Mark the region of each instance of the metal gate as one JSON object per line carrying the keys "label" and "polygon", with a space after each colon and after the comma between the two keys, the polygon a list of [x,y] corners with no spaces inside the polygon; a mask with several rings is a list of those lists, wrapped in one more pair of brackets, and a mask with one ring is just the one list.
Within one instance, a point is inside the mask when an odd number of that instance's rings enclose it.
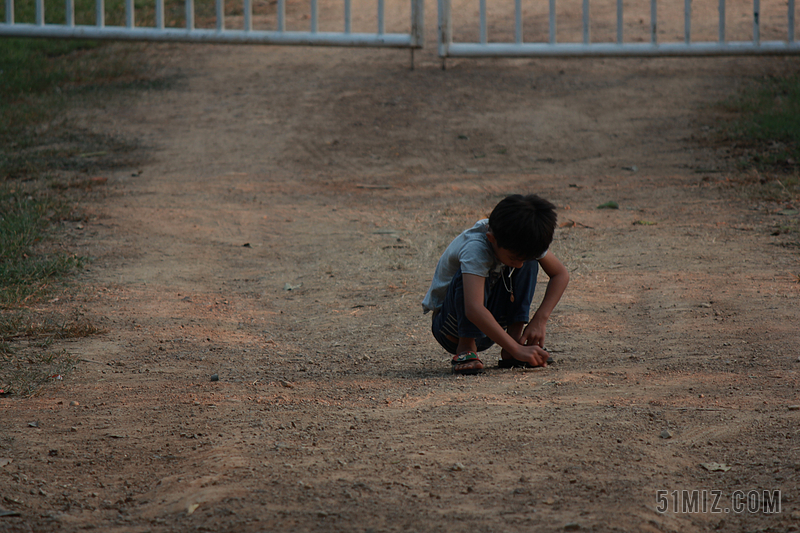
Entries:
{"label": "metal gate", "polygon": [[[5,0],[4,22],[0,22],[0,36],[160,41],[208,42],[217,43],[246,43],[367,47],[420,48],[423,44],[423,0],[391,3],[392,16],[410,7],[410,26],[407,18],[401,22],[395,17],[387,19],[387,0],[371,0],[374,16],[369,21],[360,16],[356,22],[361,25],[372,24],[374,31],[354,31],[353,3],[360,0],[343,0],[320,5],[319,0],[310,0],[306,10],[298,10],[295,3],[291,4],[295,17],[287,21],[287,1],[261,2],[262,12],[254,12],[254,0],[241,0],[234,9],[223,0],[204,2],[207,13],[199,27],[195,0],[152,0],[148,1],[120,0],[115,3],[116,12],[107,11],[106,0],[94,0],[94,9],[76,8],[76,0],[66,0],[63,9],[52,15],[45,13],[45,0],[22,0],[15,8],[15,0]],[[32,20],[18,21],[15,15],[23,2],[34,3],[33,8],[25,11]],[[180,15],[177,26],[174,19],[167,21],[166,11],[175,12],[176,4]],[[392,29],[398,26],[406,26],[406,31],[386,32],[388,19]],[[146,23],[138,24],[137,18],[146,12]],[[107,19],[116,19],[117,25],[107,25]],[[372,9],[360,9],[358,14],[367,13]],[[290,22],[295,26],[306,25],[306,27],[290,28]]]}
{"label": "metal gate", "polygon": [[[589,0],[541,0],[512,0],[492,3],[487,7],[487,1],[439,0],[439,55],[443,57],[518,56],[522,57],[571,56],[679,56],[800,54],[800,44],[795,38],[795,0],[696,0],[694,6],[692,0],[666,0],[659,5],[657,0],[593,0],[591,7]],[[533,28],[534,38],[529,41],[522,38],[525,25]],[[453,14],[454,10],[465,23],[454,28]],[[667,5],[672,8],[661,15],[659,8]],[[488,38],[491,29],[494,39]]]}
{"label": "metal gate", "polygon": [[[800,45],[795,36],[796,0],[660,0],[601,0],[576,0],[438,0],[438,49],[440,57],[469,56],[662,56],[800,54]],[[307,0],[307,5],[283,0],[73,0],[4,0],[0,5],[0,36],[305,45],[417,48],[423,47],[424,0]]]}

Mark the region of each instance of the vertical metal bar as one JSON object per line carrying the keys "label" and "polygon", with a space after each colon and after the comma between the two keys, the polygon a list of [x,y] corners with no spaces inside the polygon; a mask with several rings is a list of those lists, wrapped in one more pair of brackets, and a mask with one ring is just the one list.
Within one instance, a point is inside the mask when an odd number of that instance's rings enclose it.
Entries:
{"label": "vertical metal bar", "polygon": [[617,43],[622,45],[624,38],[624,34],[623,36],[624,28],[623,5],[623,0],[617,0],[617,10],[616,8],[617,16]]}
{"label": "vertical metal bar", "polygon": [[583,0],[583,44],[589,44],[590,40],[589,5],[589,0]]}
{"label": "vertical metal bar", "polygon": [[723,44],[726,40],[726,5],[725,0],[719,0],[719,42]]}
{"label": "vertical metal bar", "polygon": [[252,31],[252,0],[244,0],[244,19],[243,21],[244,31]]}
{"label": "vertical metal bar", "polygon": [[156,11],[155,15],[156,21],[156,26],[158,29],[162,29],[165,27],[164,4],[164,0],[156,0]]}
{"label": "vertical metal bar", "polygon": [[36,0],[35,5],[36,15],[35,13],[36,21],[36,25],[40,26],[44,25],[45,20],[45,16],[44,11],[45,8],[43,0]]}
{"label": "vertical metal bar", "polygon": [[105,26],[105,11],[104,0],[96,0],[96,26],[101,28]]}
{"label": "vertical metal bar", "polygon": [[684,3],[685,4],[684,9],[684,40],[687,45],[691,42],[691,26],[692,0],[685,0]]}
{"label": "vertical metal bar", "polygon": [[549,0],[549,44],[556,44],[556,0]]}
{"label": "vertical metal bar", "polygon": [[74,27],[75,23],[75,19],[74,0],[66,0],[65,11],[65,22],[66,26],[70,27]]}
{"label": "vertical metal bar", "polygon": [[788,0],[788,43],[795,43],[795,0]]}
{"label": "vertical metal bar", "polygon": [[382,35],[385,31],[385,4],[384,0],[378,0],[377,7],[377,12],[378,24],[377,33]]}
{"label": "vertical metal bar", "polygon": [[422,47],[424,43],[424,0],[412,0],[412,9],[411,16],[412,18],[411,27],[412,45]]}
{"label": "vertical metal bar", "polygon": [[651,0],[651,19],[650,23],[651,37],[651,43],[656,45],[657,41],[657,0]]}
{"label": "vertical metal bar", "polygon": [[193,30],[195,25],[195,21],[194,16],[195,18],[194,7],[194,0],[185,0],[186,22],[186,30]]}
{"label": "vertical metal bar", "polygon": [[753,0],[753,43],[759,46],[760,42],[760,0]]}
{"label": "vertical metal bar", "polygon": [[6,16],[6,24],[13,24],[15,19],[14,14],[14,0],[5,0]]}
{"label": "vertical metal bar", "polygon": [[480,0],[479,4],[480,18],[479,25],[480,23],[480,44],[487,44],[487,38],[486,15],[486,0]]}
{"label": "vertical metal bar", "polygon": [[311,8],[310,31],[315,34],[318,30],[318,0],[311,0]]}
{"label": "vertical metal bar", "polygon": [[351,33],[352,16],[351,11],[351,0],[345,0],[344,7],[344,33]]}
{"label": "vertical metal bar", "polygon": [[225,29],[225,25],[224,0],[216,0],[216,31],[222,31]]}
{"label": "vertical metal bar", "polygon": [[133,28],[135,23],[134,4],[134,0],[125,0],[126,26],[128,28]]}
{"label": "vertical metal bar", "polygon": [[277,31],[281,32],[285,31],[285,0],[278,0],[277,11]]}
{"label": "vertical metal bar", "polygon": [[519,44],[523,42],[523,34],[522,11],[522,0],[515,0],[515,42]]}
{"label": "vertical metal bar", "polygon": [[[451,28],[452,24],[451,5],[451,0],[438,0],[438,16],[439,52],[439,57],[446,58],[449,53],[449,47],[452,42],[452,37]],[[444,70],[444,61],[442,67]]]}

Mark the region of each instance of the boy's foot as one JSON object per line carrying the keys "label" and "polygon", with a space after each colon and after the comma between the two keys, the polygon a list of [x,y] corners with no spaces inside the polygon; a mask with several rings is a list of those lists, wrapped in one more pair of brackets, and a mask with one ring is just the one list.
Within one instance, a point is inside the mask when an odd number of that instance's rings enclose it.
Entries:
{"label": "boy's foot", "polygon": [[452,362],[452,373],[464,375],[473,375],[482,373],[484,366],[482,362],[474,352],[465,352],[453,357]]}

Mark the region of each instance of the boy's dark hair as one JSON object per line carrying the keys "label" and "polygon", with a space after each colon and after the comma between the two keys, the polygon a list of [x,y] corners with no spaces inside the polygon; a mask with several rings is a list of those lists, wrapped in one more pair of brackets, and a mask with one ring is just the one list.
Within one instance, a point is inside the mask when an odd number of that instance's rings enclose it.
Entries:
{"label": "boy's dark hair", "polygon": [[498,246],[510,251],[520,259],[526,261],[538,258],[544,254],[551,244],[556,226],[557,216],[554,205],[548,201],[534,194],[524,195],[515,194],[507,197],[498,203],[489,217],[489,226]]}

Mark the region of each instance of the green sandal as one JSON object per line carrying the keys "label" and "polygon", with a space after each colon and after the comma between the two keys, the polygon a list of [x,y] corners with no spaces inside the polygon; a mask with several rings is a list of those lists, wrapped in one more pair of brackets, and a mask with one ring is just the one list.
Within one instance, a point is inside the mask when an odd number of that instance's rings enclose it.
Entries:
{"label": "green sandal", "polygon": [[484,366],[482,362],[474,352],[465,352],[453,357],[452,362],[452,370],[454,374],[469,375],[482,374]]}

